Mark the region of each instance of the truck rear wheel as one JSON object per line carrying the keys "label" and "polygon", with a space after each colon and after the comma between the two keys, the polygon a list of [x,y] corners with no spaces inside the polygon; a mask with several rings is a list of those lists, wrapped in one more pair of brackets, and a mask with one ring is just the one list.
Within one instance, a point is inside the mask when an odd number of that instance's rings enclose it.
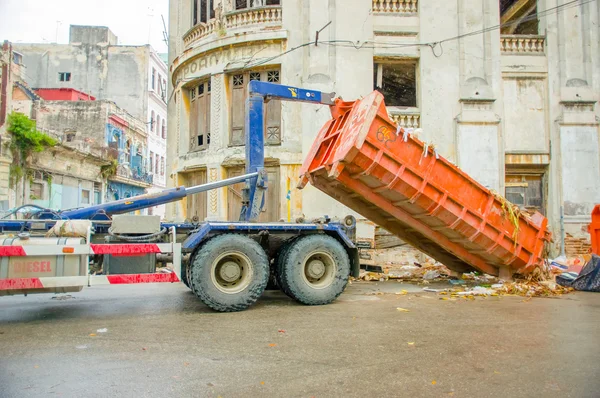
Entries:
{"label": "truck rear wheel", "polygon": [[274,265],[275,269],[275,276],[278,288],[288,296],[294,298],[291,294],[289,290],[282,280],[282,275],[284,271],[284,265],[287,260],[286,258],[289,251],[294,242],[294,241],[287,243],[280,248]]}
{"label": "truck rear wheel", "polygon": [[279,279],[283,291],[301,303],[308,305],[320,305],[327,304],[335,300],[346,288],[350,272],[350,261],[345,249],[336,239],[326,235],[319,234],[300,238],[291,244],[284,256],[279,273]]}
{"label": "truck rear wheel", "polygon": [[268,256],[259,244],[253,240],[245,236],[233,234],[223,234],[215,237],[206,242],[194,256],[191,265],[190,279],[193,291],[204,303],[216,311],[229,312],[244,310],[256,302],[266,288],[269,276],[269,267]]}

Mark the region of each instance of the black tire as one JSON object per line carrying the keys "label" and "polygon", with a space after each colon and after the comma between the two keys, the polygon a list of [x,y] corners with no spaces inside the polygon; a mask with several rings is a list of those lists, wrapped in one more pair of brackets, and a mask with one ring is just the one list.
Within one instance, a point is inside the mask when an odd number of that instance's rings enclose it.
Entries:
{"label": "black tire", "polygon": [[289,289],[282,279],[282,274],[284,271],[284,265],[287,260],[286,259],[287,254],[291,246],[293,245],[294,241],[292,241],[287,243],[280,248],[277,256],[275,262],[275,275],[277,284],[280,290],[284,293],[291,298],[294,298],[290,292]]}
{"label": "black tire", "polygon": [[186,287],[190,288],[189,279],[188,269],[188,265],[184,264],[182,264],[181,273],[181,281]]}
{"label": "black tire", "polygon": [[[233,234],[225,234],[214,237],[204,244],[194,256],[191,262],[190,280],[193,291],[204,303],[214,310],[222,312],[240,311],[246,309],[256,302],[265,290],[269,276],[269,263],[267,254],[257,242],[245,236]],[[225,270],[234,269],[233,274],[227,274],[227,271],[223,271],[224,267],[230,267]],[[239,279],[235,274],[239,272]],[[225,277],[231,277],[225,281]]]}
{"label": "black tire", "polygon": [[[336,299],[346,288],[350,272],[350,261],[347,253],[343,246],[335,239],[327,235],[319,234],[300,238],[291,244],[284,256],[279,276],[281,283],[282,290],[301,303],[308,305],[322,305],[330,303]],[[323,266],[324,273],[321,277],[309,273],[309,265],[315,262],[320,262]]]}

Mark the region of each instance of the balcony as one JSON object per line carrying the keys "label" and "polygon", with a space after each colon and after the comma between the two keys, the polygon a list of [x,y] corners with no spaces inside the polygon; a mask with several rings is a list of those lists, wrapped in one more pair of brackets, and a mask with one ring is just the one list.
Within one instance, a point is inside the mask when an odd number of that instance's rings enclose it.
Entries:
{"label": "balcony", "polygon": [[372,0],[372,9],[374,13],[382,13],[405,14],[413,14],[417,13],[418,9],[418,0]]}
{"label": "balcony", "polygon": [[153,185],[153,175],[142,169],[134,167],[135,168],[130,168],[124,165],[120,165],[117,169],[117,176],[130,180],[136,181],[144,184]]}
{"label": "balcony", "polygon": [[501,35],[501,50],[502,54],[521,55],[544,55],[545,51],[545,37],[537,35]]}
{"label": "balcony", "polygon": [[388,108],[388,114],[391,120],[398,125],[403,128],[420,128],[420,112],[411,110],[404,111],[393,109]]}
{"label": "balcony", "polygon": [[224,15],[222,19],[212,19],[206,23],[201,23],[195,26],[183,35],[184,46],[187,47],[196,42],[216,32],[220,36],[224,36],[228,30],[257,25],[262,25],[265,27],[274,27],[281,26],[282,22],[282,13],[281,6],[265,6],[263,7],[256,7],[230,12]]}

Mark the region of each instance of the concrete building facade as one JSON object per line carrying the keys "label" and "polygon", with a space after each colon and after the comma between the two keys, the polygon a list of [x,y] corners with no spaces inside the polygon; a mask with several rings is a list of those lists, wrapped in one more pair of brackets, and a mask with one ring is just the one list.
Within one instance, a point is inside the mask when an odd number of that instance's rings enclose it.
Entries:
{"label": "concrete building facade", "polygon": [[[2,78],[3,84],[0,88],[0,132],[2,140],[0,170],[0,198],[2,211],[26,204],[34,204],[51,209],[63,209],[88,206],[144,193],[152,184],[152,175],[148,172],[149,164],[146,123],[134,117],[111,101],[97,100],[89,94],[70,88],[43,89],[35,90],[29,87],[24,78],[26,68],[21,54],[13,51],[10,42],[4,42],[2,56]],[[7,117],[13,112],[22,113],[36,122],[36,129],[55,139],[58,144],[41,152],[32,153],[27,160],[25,177],[10,185],[10,167],[13,160],[7,144],[13,139],[7,129]]]}
{"label": "concrete building facade", "polygon": [[[147,191],[152,192],[164,189],[165,185],[167,120],[166,103],[166,85],[167,73],[166,66],[150,45],[136,46],[119,45],[117,37],[107,27],[71,25],[70,30],[70,39],[68,44],[19,44],[14,47],[22,56],[25,65],[24,78],[29,87],[44,89],[73,89],[90,95],[100,100],[108,100],[113,102],[132,116],[144,121],[148,139],[144,146],[149,149],[147,156],[152,158],[152,165],[148,159],[148,172],[153,175],[151,188]],[[151,209],[154,214],[164,215],[164,205]]]}
{"label": "concrete building facade", "polygon": [[[456,2],[405,0],[213,0],[170,0],[169,84],[173,92],[168,107],[168,186],[185,185],[217,180],[240,173],[244,163],[243,130],[245,87],[249,80],[257,79],[336,93],[350,101],[377,89],[384,93],[389,114],[400,126],[417,129],[421,139],[435,146],[439,152],[482,183],[524,208],[541,210],[549,219],[555,235],[554,253],[559,252],[562,236],[582,237],[594,203],[600,203],[600,159],[598,94],[600,90],[600,8],[596,2],[557,0],[460,0]],[[323,123],[329,118],[329,109],[320,105],[269,102],[265,125],[267,166],[271,180],[264,221],[286,219],[288,177],[295,187],[299,165]],[[166,217],[176,219],[236,220],[239,208],[239,187],[228,187],[169,206]],[[342,216],[352,212],[310,186],[302,191],[290,190],[293,216]]]}

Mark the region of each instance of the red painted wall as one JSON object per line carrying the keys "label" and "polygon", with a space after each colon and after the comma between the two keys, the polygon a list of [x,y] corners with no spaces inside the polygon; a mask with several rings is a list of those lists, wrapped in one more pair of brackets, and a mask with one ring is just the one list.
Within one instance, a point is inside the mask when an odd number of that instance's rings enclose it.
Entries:
{"label": "red painted wall", "polygon": [[96,98],[84,92],[69,88],[56,88],[48,89],[44,88],[42,89],[35,89],[35,91],[42,99],[47,100],[85,101],[91,100],[92,102]]}

